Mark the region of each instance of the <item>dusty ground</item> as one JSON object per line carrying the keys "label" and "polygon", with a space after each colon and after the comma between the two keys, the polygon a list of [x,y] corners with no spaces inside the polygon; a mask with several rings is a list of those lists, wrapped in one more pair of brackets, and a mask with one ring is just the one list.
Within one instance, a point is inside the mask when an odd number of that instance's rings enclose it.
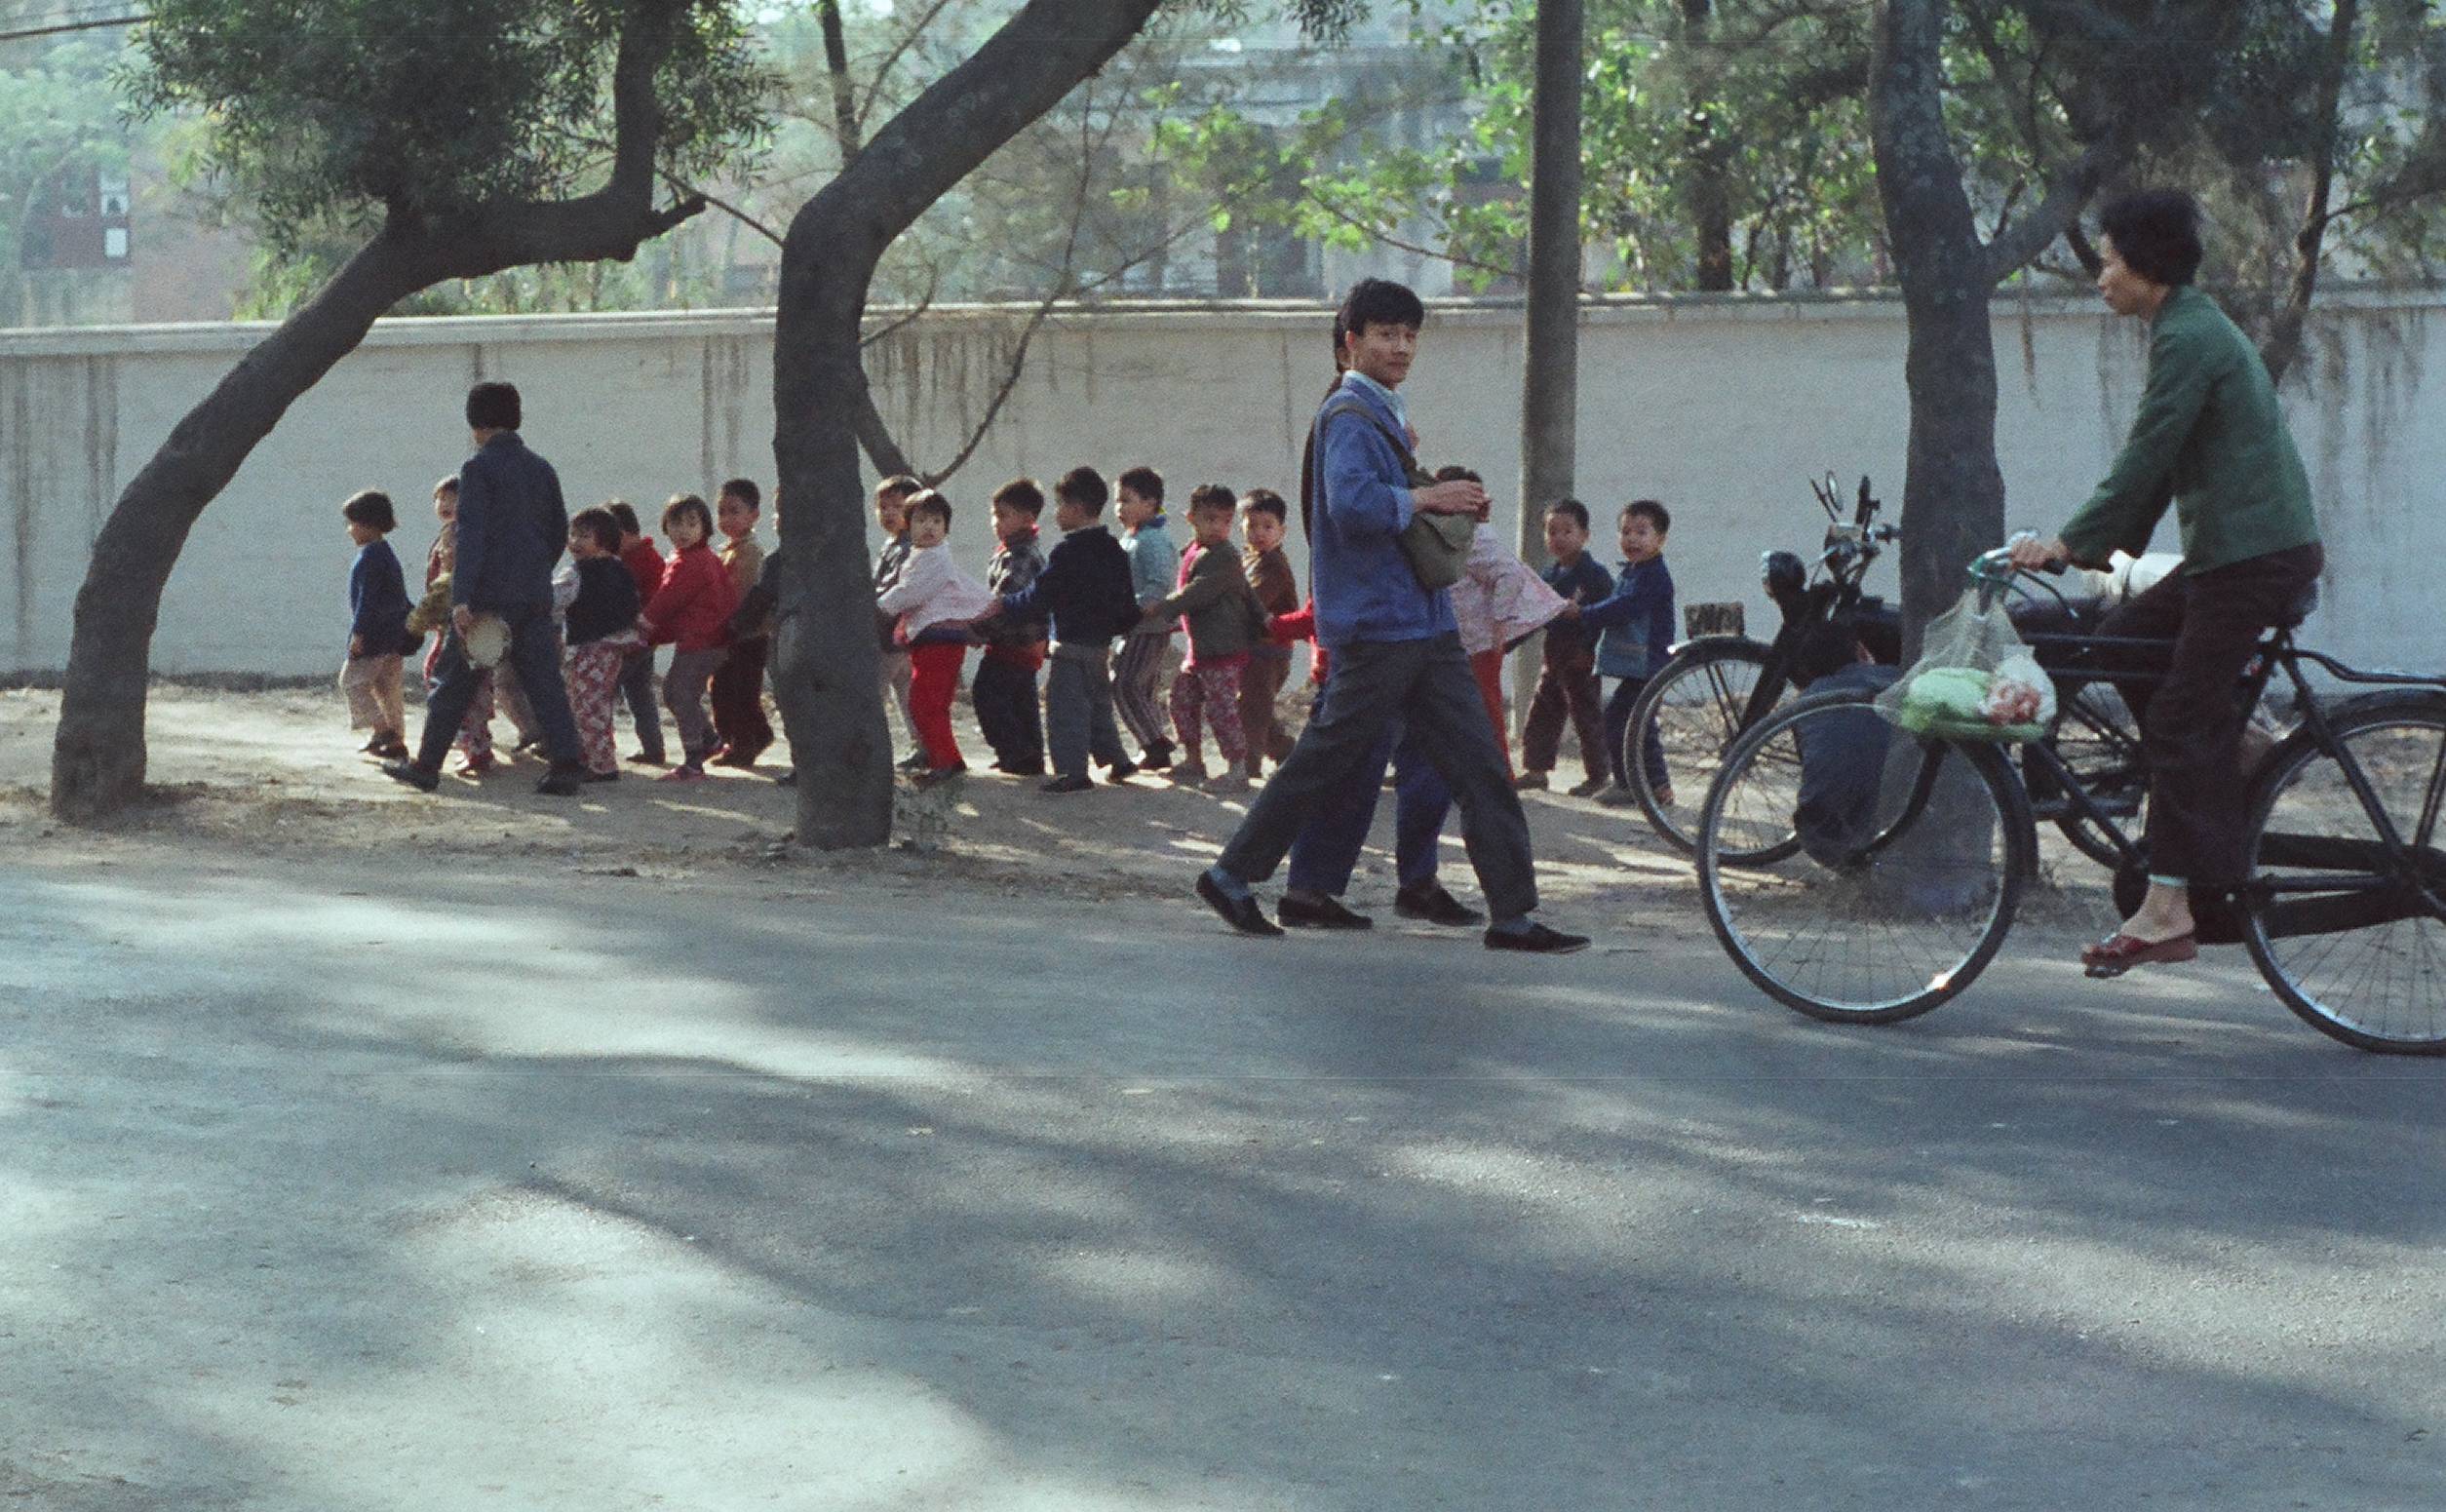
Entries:
{"label": "dusty ground", "polygon": [[[781,747],[753,775],[717,768],[706,784],[659,785],[645,767],[571,801],[535,795],[538,762],[508,763],[481,782],[450,777],[434,796],[398,787],[357,753],[337,693],[317,687],[236,693],[158,683],[150,701],[149,777],[159,800],[106,832],[82,832],[56,825],[46,813],[51,736],[59,695],[45,689],[0,690],[0,845],[69,862],[107,861],[200,843],[252,853],[395,854],[408,864],[491,853],[556,861],[575,874],[765,877],[779,888],[913,890],[953,878],[1021,900],[1032,893],[1184,898],[1195,866],[1217,853],[1247,803],[1176,787],[1156,776],[1080,795],[1046,796],[1029,781],[977,769],[945,794],[902,795],[893,851],[831,856],[806,853],[785,843],[795,822],[794,794],[769,780],[789,759]],[[1554,794],[1527,794],[1548,913],[1562,923],[1606,934],[1661,927],[1705,938],[1688,865],[1654,838],[1638,813]],[[1353,904],[1390,915],[1392,805],[1387,800],[1350,894]],[[1456,823],[1447,827],[1446,881],[1466,898],[1475,896]],[[959,738],[973,762],[990,757],[963,705]]]}

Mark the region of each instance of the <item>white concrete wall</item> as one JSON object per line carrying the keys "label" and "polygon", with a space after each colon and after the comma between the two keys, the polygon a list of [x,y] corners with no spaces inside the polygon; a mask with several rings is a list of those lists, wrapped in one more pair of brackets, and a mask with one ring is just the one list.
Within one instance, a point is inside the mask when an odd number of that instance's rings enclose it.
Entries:
{"label": "white concrete wall", "polygon": [[[528,441],[559,466],[573,507],[619,493],[645,507],[735,473],[771,478],[770,321],[760,313],[387,322],[289,415],[199,523],[168,591],[154,659],[162,672],[316,672],[335,661],[344,639],[348,545],[335,507],[357,487],[384,487],[407,512],[397,544],[411,566],[432,535],[425,493],[463,458],[462,392],[477,376],[508,377],[525,392]],[[1902,311],[1889,299],[1623,302],[1590,310],[1583,337],[1580,491],[1602,517],[1632,496],[1660,496],[1677,514],[1669,554],[1685,600],[1745,598],[1762,624],[1754,578],[1761,550],[1813,542],[1819,521],[1803,479],[1831,467],[1849,485],[1866,472],[1898,508],[1905,428]],[[1039,331],[1023,381],[982,448],[947,489],[963,508],[955,536],[976,565],[990,548],[983,497],[1004,477],[1152,462],[1181,493],[1201,480],[1296,491],[1298,445],[1330,371],[1326,319],[1316,308],[1239,304],[1063,314]],[[74,596],[98,523],[175,421],[259,334],[259,327],[179,327],[0,332],[0,671],[42,672],[64,666]],[[2429,297],[2350,295],[2323,318],[2309,383],[2290,391],[2296,433],[2310,465],[2329,539],[2329,592],[2315,639],[2348,656],[2397,665],[2446,666],[2446,599],[2433,575],[2446,560],[2446,426],[2423,376],[2446,328]],[[2108,463],[2137,396],[2141,334],[2080,302],[2025,307],[2000,302],[2000,450],[2014,523],[2050,526],[2079,501]],[[1465,461],[1488,476],[1507,513],[1517,469],[1518,311],[1456,305],[1436,310],[1409,391],[1428,462]],[[883,408],[921,461],[949,457],[1004,371],[1018,317],[1005,310],[945,310],[885,340],[872,353]],[[1892,566],[1881,563],[1871,587],[1892,589]]]}

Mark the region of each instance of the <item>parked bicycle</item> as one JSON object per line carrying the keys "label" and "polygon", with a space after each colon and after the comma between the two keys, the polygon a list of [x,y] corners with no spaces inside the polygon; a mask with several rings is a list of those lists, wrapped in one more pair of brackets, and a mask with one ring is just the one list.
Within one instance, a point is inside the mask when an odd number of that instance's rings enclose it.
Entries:
{"label": "parked bicycle", "polygon": [[[2032,742],[2013,754],[1990,744],[1911,737],[1892,728],[1858,690],[1815,693],[1772,711],[1735,740],[1708,793],[1698,823],[1700,893],[1713,930],[1739,969],[1766,992],[1801,1012],[1830,1022],[1891,1023],[1928,1012],[1967,989],[1999,952],[2040,863],[2038,816],[2026,773],[2043,773],[2074,821],[2108,846],[2124,905],[2146,884],[2146,858],[2138,840],[2056,747]],[[2253,704],[2279,674],[2292,693],[2300,723],[2257,767],[2249,796],[2251,879],[2221,911],[2201,911],[2202,943],[2238,942],[2285,1006],[2322,1032],[2367,1051],[2446,1054],[2446,855],[2437,842],[2446,794],[2446,678],[2361,670],[2294,642],[2300,612],[2266,636],[2236,693]],[[2060,693],[2155,674],[2113,670],[2126,656],[2170,650],[2171,643],[2072,635],[2049,670]],[[2000,551],[1973,562],[1971,578],[1992,607],[2015,577]],[[2322,698],[2305,669],[2315,667],[2344,687],[2375,690]],[[1761,836],[1792,834],[1795,845],[1761,861]]]}

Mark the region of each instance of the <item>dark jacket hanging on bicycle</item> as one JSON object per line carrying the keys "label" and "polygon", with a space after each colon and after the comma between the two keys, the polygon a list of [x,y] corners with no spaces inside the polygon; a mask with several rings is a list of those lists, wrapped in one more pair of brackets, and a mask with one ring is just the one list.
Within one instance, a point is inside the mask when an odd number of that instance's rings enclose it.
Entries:
{"label": "dark jacket hanging on bicycle", "polygon": [[2194,574],[2319,540],[2307,472],[2278,407],[2274,386],[2254,346],[2208,295],[2188,285],[2173,289],[2152,323],[2147,385],[2131,432],[2111,473],[2060,532],[2075,562],[2102,566],[2116,549],[2141,556],[2170,502],[2177,510],[2186,571]]}

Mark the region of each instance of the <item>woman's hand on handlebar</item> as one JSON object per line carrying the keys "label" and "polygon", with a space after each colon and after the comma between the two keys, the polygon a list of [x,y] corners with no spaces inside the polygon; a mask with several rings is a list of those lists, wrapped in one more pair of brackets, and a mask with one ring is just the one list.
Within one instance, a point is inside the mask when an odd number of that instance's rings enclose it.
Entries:
{"label": "woman's hand on handlebar", "polygon": [[2069,550],[2060,538],[2040,538],[2034,532],[2026,532],[2015,537],[2007,546],[2011,565],[2021,570],[2040,570],[2060,566],[2069,562]]}

